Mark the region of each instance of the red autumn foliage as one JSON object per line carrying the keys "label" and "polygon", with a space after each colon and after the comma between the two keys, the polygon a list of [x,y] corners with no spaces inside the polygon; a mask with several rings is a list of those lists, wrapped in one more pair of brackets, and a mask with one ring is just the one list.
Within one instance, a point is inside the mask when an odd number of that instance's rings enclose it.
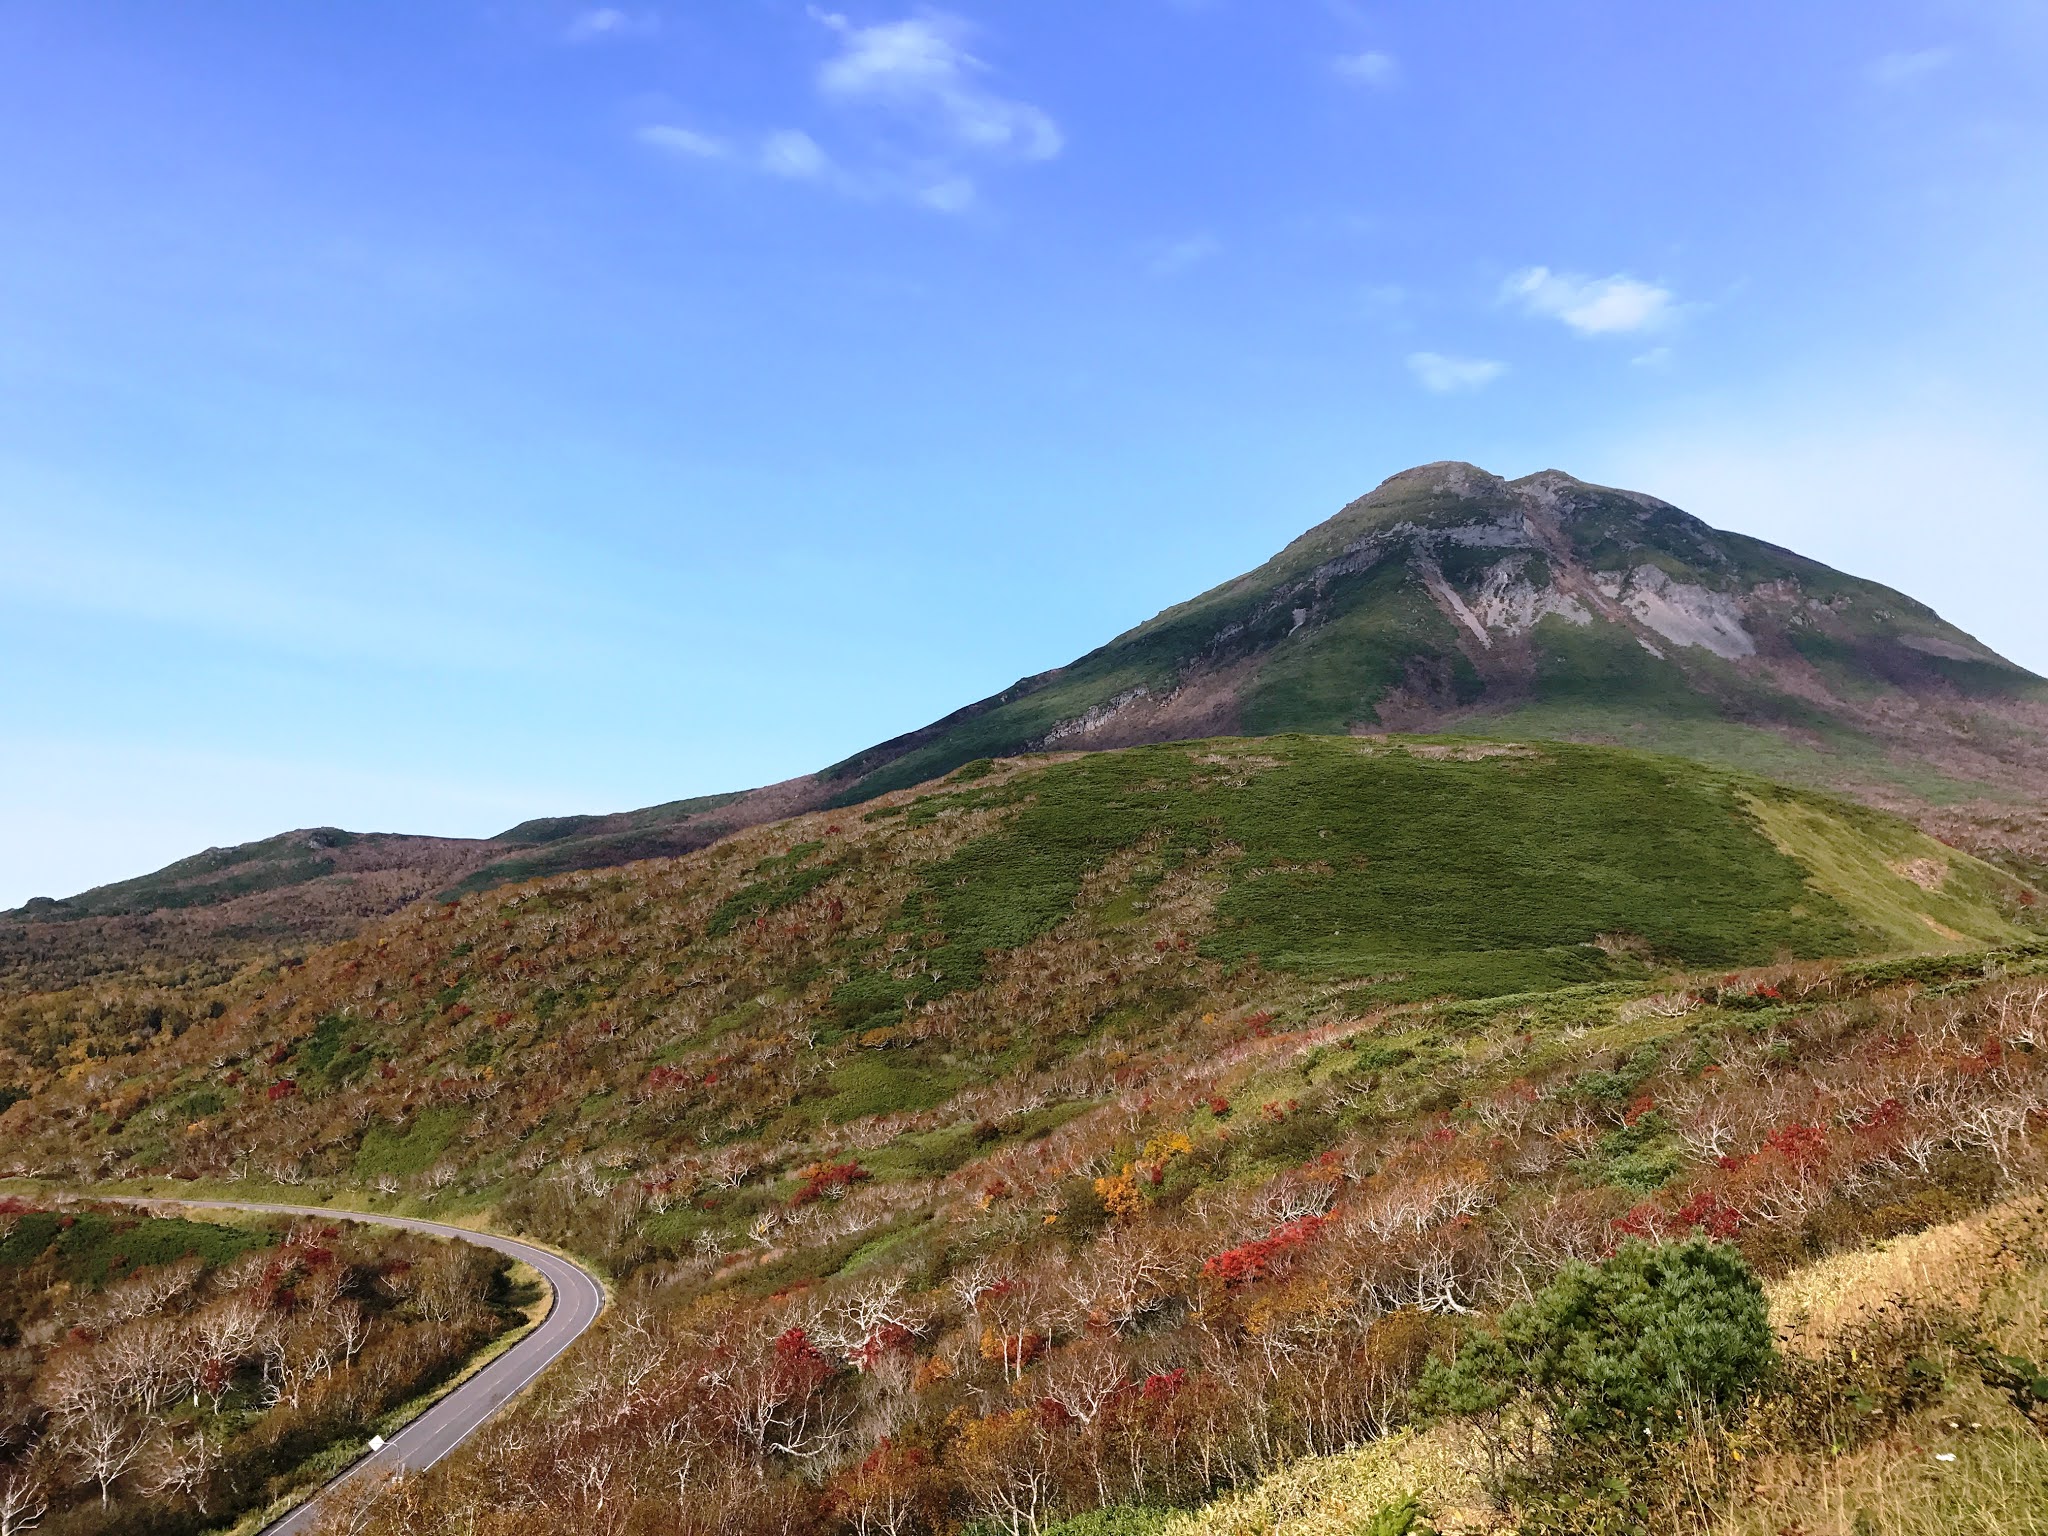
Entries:
{"label": "red autumn foliage", "polygon": [[1159,1404],[1171,1402],[1186,1387],[1188,1374],[1186,1367],[1179,1367],[1167,1372],[1148,1375],[1142,1385],[1140,1391],[1142,1399],[1149,1403]]}
{"label": "red autumn foliage", "polygon": [[849,1353],[848,1358],[857,1370],[868,1371],[889,1355],[909,1352],[915,1342],[915,1334],[899,1323],[887,1322],[878,1327],[875,1332]]}
{"label": "red autumn foliage", "polygon": [[1664,1211],[1653,1202],[1642,1202],[1612,1222],[1615,1244],[1628,1237],[1653,1242],[1661,1236]]}
{"label": "red autumn foliage", "polygon": [[806,1329],[796,1325],[779,1334],[773,1341],[773,1384],[782,1395],[797,1398],[806,1397],[818,1390],[832,1374],[831,1362],[812,1342]]}
{"label": "red autumn foliage", "polygon": [[1905,1106],[1896,1098],[1887,1098],[1872,1109],[1855,1124],[1855,1129],[1862,1134],[1880,1136],[1898,1128],[1905,1119]]}
{"label": "red autumn foliage", "polygon": [[1824,1126],[1793,1123],[1780,1127],[1768,1134],[1757,1156],[1762,1156],[1773,1151],[1794,1167],[1807,1168],[1817,1165],[1826,1157],[1827,1139]]}
{"label": "red autumn foliage", "polygon": [[270,1085],[266,1091],[267,1102],[275,1103],[298,1094],[298,1085],[292,1079],[283,1079]]}
{"label": "red autumn foliage", "polygon": [[1313,1241],[1330,1220],[1327,1216],[1304,1216],[1278,1226],[1266,1235],[1210,1258],[1203,1266],[1202,1274],[1232,1288],[1266,1279],[1285,1261]]}
{"label": "red autumn foliage", "polygon": [[788,1202],[793,1208],[808,1205],[828,1196],[839,1197],[856,1184],[871,1179],[871,1173],[856,1161],[836,1164],[814,1164],[801,1171],[803,1182]]}
{"label": "red autumn foliage", "polygon": [[1719,1241],[1726,1241],[1734,1236],[1741,1223],[1740,1212],[1710,1191],[1702,1191],[1694,1196],[1676,1213],[1678,1221]]}

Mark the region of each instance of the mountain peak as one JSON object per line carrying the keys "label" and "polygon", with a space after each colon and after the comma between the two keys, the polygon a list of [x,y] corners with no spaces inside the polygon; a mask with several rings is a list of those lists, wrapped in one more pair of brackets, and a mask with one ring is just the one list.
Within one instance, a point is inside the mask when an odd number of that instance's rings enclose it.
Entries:
{"label": "mountain peak", "polygon": [[979,756],[1129,745],[1207,735],[1445,730],[1630,742],[1897,802],[1902,764],[1952,797],[2048,791],[2048,688],[1908,597],[1743,535],[1723,532],[1655,496],[1593,483],[1554,467],[1510,480],[1465,461],[1443,460],[1403,469],[1300,536],[1260,567],[1167,610],[1095,651],[840,764],[823,775],[844,803],[932,778]]}
{"label": "mountain peak", "polygon": [[1464,495],[1483,490],[1495,490],[1507,484],[1502,478],[1466,461],[1446,460],[1417,465],[1389,476],[1362,500],[1372,500],[1389,491],[1423,491],[1441,494]]}

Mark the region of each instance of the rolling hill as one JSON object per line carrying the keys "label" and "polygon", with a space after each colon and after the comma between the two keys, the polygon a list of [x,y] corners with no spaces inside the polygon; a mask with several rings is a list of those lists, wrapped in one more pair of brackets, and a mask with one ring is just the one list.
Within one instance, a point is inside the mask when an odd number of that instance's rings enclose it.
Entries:
{"label": "rolling hill", "polygon": [[1628,749],[1434,739],[1284,736],[973,762],[941,783],[885,795],[864,811],[821,811],[739,833],[685,858],[564,876],[410,908],[360,937],[209,993],[187,988],[153,1022],[74,993],[27,1000],[9,1018],[0,1081],[40,1105],[7,1124],[18,1171],[78,1176],[90,1168],[220,1176],[259,1147],[333,1177],[435,1157],[460,1136],[466,1176],[478,1190],[509,1176],[508,1159],[612,1148],[636,1164],[739,1137],[762,1159],[801,1162],[830,1125],[933,1107],[978,1084],[1044,1080],[1087,1058],[1178,1049],[1219,1011],[1239,1006],[1308,1014],[1653,980],[1661,974],[1805,958],[1954,951],[2029,942],[2039,909],[2032,889],[1892,817],[1825,796]]}

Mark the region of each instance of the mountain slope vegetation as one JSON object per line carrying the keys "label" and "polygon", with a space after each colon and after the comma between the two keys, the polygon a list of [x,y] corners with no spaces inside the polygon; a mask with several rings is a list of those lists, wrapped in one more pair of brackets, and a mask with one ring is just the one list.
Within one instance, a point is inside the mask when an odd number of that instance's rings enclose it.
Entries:
{"label": "mountain slope vegetation", "polygon": [[[1426,1364],[1455,1350],[1464,1325],[1631,1239],[1730,1238],[1767,1275],[1881,1236],[1962,1218],[2037,1175],[2048,964],[2036,889],[1883,813],[1826,795],[1629,749],[1452,738],[1281,736],[969,761],[940,781],[738,832],[696,853],[423,901],[338,944],[210,986],[51,990],[0,1007],[0,1176],[267,1193],[483,1219],[568,1246],[610,1268],[622,1300],[549,1390],[439,1469],[352,1516],[354,1530],[873,1531],[1041,1530],[1060,1516],[1131,1502],[1187,1506],[1412,1421]],[[1872,1381],[1861,1367],[1811,1390],[1845,1424]]]}
{"label": "mountain slope vegetation", "polygon": [[1161,614],[1078,660],[827,770],[846,800],[930,777],[978,755],[1211,735],[1470,728],[1490,735],[1610,739],[1831,787],[1940,802],[2000,792],[2037,793],[2048,714],[2048,687],[1908,597],[1747,536],[1719,531],[1651,496],[1587,484],[1555,470],[1508,482],[1466,463],[1437,463],[1397,474],[1251,572]]}
{"label": "mountain slope vegetation", "polygon": [[246,1173],[251,1155],[302,1174],[418,1174],[459,1150],[464,1180],[479,1193],[517,1181],[511,1160],[609,1147],[636,1163],[726,1142],[787,1163],[831,1127],[882,1114],[930,1111],[959,1091],[1142,1051],[1185,1050],[1221,1007],[1361,1012],[1390,1004],[1647,981],[1668,971],[1869,953],[1954,951],[2026,941],[2038,908],[2031,888],[1878,812],[1679,761],[1591,746],[1282,737],[970,764],[944,783],[888,796],[864,812],[822,812],[742,833],[687,858],[559,878],[416,907],[359,939],[228,987],[108,1006],[91,990],[40,994],[9,1009],[0,1080],[20,1103],[5,1123],[13,1172]]}

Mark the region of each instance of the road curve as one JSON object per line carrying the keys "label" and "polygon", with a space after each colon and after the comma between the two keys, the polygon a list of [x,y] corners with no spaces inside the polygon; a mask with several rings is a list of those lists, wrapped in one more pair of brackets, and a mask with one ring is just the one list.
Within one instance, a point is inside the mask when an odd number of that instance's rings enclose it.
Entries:
{"label": "road curve", "polygon": [[429,1469],[477,1430],[559,1356],[588,1328],[605,1307],[605,1291],[595,1276],[581,1266],[546,1249],[501,1235],[420,1219],[313,1206],[183,1198],[87,1196],[124,1204],[238,1211],[354,1221],[423,1233],[488,1248],[530,1265],[546,1279],[553,1298],[544,1320],[523,1338],[404,1427],[381,1448],[360,1458],[304,1503],[263,1529],[258,1536],[301,1536],[312,1528],[329,1496],[346,1482]]}

